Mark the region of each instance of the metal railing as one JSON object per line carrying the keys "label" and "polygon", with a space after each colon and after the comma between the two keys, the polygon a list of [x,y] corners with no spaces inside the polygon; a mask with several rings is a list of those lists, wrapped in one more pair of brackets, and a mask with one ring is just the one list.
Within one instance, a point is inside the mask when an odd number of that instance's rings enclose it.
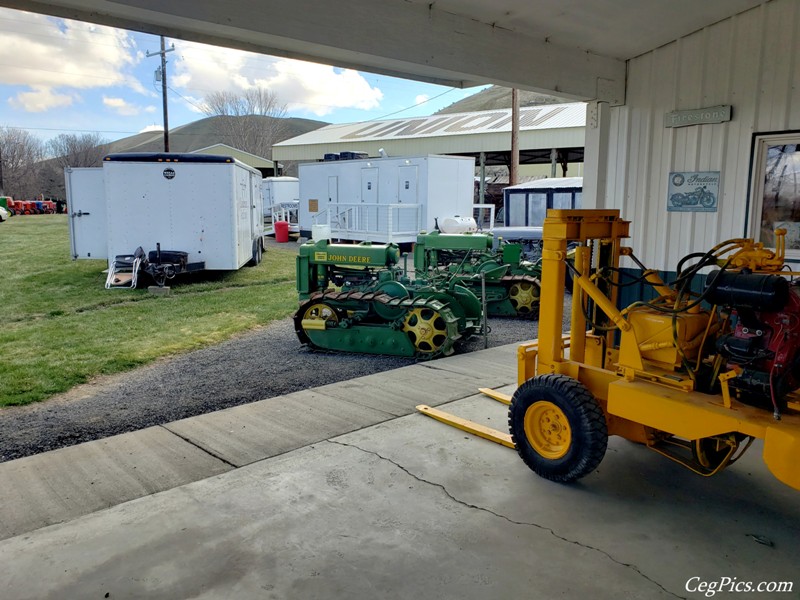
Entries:
{"label": "metal railing", "polygon": [[480,231],[488,230],[489,231],[493,230],[495,225],[495,204],[473,204],[473,216]]}
{"label": "metal railing", "polygon": [[330,203],[327,208],[315,214],[312,218],[314,225],[330,225],[331,237],[354,240],[383,242],[404,241],[414,241],[422,226],[422,205],[418,204],[340,203]]}
{"label": "metal railing", "polygon": [[298,225],[299,221],[299,201],[293,201],[289,202],[284,202],[272,206],[272,222],[281,221],[285,221],[292,225]]}

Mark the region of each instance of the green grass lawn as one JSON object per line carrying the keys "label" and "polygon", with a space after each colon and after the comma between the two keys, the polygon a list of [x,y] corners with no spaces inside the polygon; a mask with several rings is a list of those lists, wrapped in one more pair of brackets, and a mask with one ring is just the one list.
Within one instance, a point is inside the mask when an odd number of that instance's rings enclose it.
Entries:
{"label": "green grass lawn", "polygon": [[152,295],[145,289],[104,289],[106,260],[71,260],[66,215],[15,216],[0,226],[0,406],[25,404],[40,401],[99,375],[120,372],[168,356],[214,344],[292,313],[298,304],[294,280],[295,250],[271,248],[257,268],[244,268],[236,272],[197,277],[191,282],[172,281],[172,294],[166,298]]}

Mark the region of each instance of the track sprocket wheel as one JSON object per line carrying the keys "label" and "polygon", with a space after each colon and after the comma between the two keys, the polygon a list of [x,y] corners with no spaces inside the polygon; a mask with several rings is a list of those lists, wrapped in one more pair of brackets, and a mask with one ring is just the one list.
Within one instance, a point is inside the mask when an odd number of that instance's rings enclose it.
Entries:
{"label": "track sprocket wheel", "polygon": [[518,314],[523,317],[532,317],[538,314],[540,291],[539,287],[536,283],[528,281],[515,282],[509,289],[509,300]]}
{"label": "track sprocket wheel", "polygon": [[338,324],[339,320],[336,310],[327,304],[323,303],[313,303],[305,311],[303,315],[303,320],[322,320],[336,324]]}
{"label": "track sprocket wheel", "polygon": [[403,331],[407,333],[417,351],[422,354],[432,354],[437,352],[444,346],[448,339],[447,323],[439,312],[429,307],[416,307],[409,312],[404,321]]}

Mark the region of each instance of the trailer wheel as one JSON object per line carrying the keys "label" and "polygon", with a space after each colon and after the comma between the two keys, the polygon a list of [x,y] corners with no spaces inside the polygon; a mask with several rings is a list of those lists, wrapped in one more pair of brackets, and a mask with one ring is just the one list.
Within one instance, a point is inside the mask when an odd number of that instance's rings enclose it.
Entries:
{"label": "trailer wheel", "polygon": [[262,254],[263,252],[260,240],[256,239],[253,243],[252,257],[248,264],[248,265],[253,267],[257,266],[261,263],[262,259]]}
{"label": "trailer wheel", "polygon": [[587,388],[577,380],[563,375],[547,374],[532,378],[519,387],[513,397],[509,410],[509,429],[519,455],[528,466],[541,477],[558,482],[571,482],[581,478],[592,472],[603,459],[607,447],[608,435],[604,412]]}

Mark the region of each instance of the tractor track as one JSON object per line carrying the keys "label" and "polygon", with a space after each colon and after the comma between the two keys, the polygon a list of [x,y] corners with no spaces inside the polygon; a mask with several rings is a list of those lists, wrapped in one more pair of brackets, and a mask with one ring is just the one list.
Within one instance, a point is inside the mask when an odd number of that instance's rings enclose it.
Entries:
{"label": "tractor track", "polygon": [[[447,323],[447,341],[438,349],[429,353],[419,352],[414,356],[419,360],[427,360],[451,354],[456,343],[462,337],[457,330],[457,319],[450,309],[437,299],[422,297],[410,298],[395,297],[382,292],[362,291],[328,291],[314,293],[305,301],[300,306],[294,317],[295,330],[302,343],[315,350],[338,351],[338,349],[326,348],[315,343],[310,338],[310,334],[303,329],[303,316],[308,308],[316,304],[329,305],[333,307],[338,307],[339,312],[346,312],[348,305],[352,305],[353,311],[371,304],[395,309],[404,313],[393,320],[402,322],[410,313],[413,309],[428,308],[439,313]],[[388,328],[392,328],[392,323],[388,319],[381,323]]]}

